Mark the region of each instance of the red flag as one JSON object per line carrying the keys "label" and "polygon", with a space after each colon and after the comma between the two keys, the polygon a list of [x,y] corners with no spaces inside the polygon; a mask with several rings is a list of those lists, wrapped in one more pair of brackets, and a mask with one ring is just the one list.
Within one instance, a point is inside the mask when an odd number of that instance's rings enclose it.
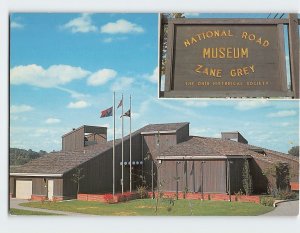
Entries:
{"label": "red flag", "polygon": [[123,99],[121,99],[117,107],[117,109],[123,105]]}
{"label": "red flag", "polygon": [[113,107],[111,107],[105,110],[101,111],[101,115],[100,118],[108,117],[112,116],[112,113]]}

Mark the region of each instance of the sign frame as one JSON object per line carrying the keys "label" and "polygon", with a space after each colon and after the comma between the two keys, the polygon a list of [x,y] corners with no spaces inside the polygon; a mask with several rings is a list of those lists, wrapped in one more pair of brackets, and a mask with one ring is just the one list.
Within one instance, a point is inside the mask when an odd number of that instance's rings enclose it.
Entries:
{"label": "sign frame", "polygon": [[[165,85],[165,89],[162,97],[173,98],[212,98],[245,97],[251,98],[256,97],[264,97],[268,98],[273,97],[294,97],[294,91],[287,88],[287,79],[285,63],[285,57],[284,32],[284,24],[289,24],[289,19],[197,19],[178,18],[167,20],[168,28],[167,53],[166,58]],[[267,25],[275,25],[277,28],[278,50],[279,59],[278,62],[279,75],[281,86],[280,91],[266,90],[238,90],[234,91],[230,90],[217,90],[174,90],[174,78],[173,74],[174,58],[174,42],[175,44],[174,30],[177,25],[217,26],[220,25],[250,25],[254,26]]]}

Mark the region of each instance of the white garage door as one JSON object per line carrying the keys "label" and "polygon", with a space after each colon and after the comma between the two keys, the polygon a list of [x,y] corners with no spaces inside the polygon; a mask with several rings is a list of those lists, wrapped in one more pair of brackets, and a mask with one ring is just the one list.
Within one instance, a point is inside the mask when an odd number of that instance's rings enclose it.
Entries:
{"label": "white garage door", "polygon": [[16,180],[16,198],[21,199],[30,199],[32,194],[32,181],[30,180]]}

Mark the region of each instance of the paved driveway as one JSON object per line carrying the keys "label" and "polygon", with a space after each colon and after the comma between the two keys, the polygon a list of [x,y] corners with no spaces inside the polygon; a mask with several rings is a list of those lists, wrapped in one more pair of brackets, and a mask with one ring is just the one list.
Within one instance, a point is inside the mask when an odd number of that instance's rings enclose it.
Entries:
{"label": "paved driveway", "polygon": [[295,201],[290,201],[279,203],[277,207],[272,211],[265,214],[262,216],[297,216],[299,213],[299,200]]}
{"label": "paved driveway", "polygon": [[22,203],[31,202],[27,200],[26,200],[11,198],[10,201],[10,208],[20,209],[22,210],[39,211],[55,214],[65,215],[70,216],[89,216],[88,214],[84,214],[68,212],[61,211],[49,210],[45,209],[35,208],[21,206],[18,204]]}

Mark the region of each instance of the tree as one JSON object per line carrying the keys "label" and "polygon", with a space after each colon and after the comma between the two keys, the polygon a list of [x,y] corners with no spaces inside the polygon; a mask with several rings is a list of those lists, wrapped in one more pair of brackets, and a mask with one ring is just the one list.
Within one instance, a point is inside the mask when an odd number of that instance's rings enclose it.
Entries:
{"label": "tree", "polygon": [[288,152],[289,154],[294,156],[299,157],[299,146],[295,146],[291,148]]}
{"label": "tree", "polygon": [[77,183],[77,194],[79,193],[80,187],[80,180],[81,180],[86,176],[83,173],[83,168],[76,168],[73,174],[72,175],[72,183],[73,181],[76,185]]}
{"label": "tree", "polygon": [[44,151],[36,152],[30,149],[28,150],[16,148],[10,148],[9,154],[10,160],[10,166],[18,166],[27,163],[32,160],[40,157],[46,153],[48,153]]}
{"label": "tree", "polygon": [[242,181],[244,190],[246,194],[247,195],[251,195],[253,191],[253,185],[252,178],[250,170],[249,160],[248,159],[244,159],[244,164],[242,172]]}
{"label": "tree", "polygon": [[[163,40],[161,45],[161,75],[164,75],[165,73],[166,60],[167,48],[168,29],[168,28],[167,24],[161,26],[163,27],[161,31],[163,34]],[[182,13],[168,13],[166,14],[161,14],[163,19],[181,18],[185,18],[184,14]]]}

